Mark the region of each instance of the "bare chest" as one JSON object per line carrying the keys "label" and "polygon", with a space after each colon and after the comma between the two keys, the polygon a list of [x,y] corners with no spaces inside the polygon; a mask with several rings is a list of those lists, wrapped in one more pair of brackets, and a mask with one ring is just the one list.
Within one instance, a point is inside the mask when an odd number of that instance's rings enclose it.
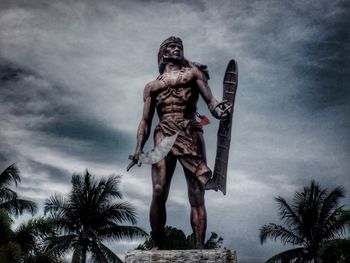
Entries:
{"label": "bare chest", "polygon": [[189,103],[194,105],[197,100],[198,96],[198,92],[194,81],[194,74],[188,69],[182,69],[184,70],[179,70],[165,73],[157,79],[158,83],[158,89],[156,92],[156,103],[157,107],[161,106],[172,105],[185,105]]}
{"label": "bare chest", "polygon": [[183,69],[164,73],[158,79],[158,80],[160,84],[160,88],[177,87],[182,86],[190,86],[190,82],[194,79],[194,75],[192,71],[189,69]]}

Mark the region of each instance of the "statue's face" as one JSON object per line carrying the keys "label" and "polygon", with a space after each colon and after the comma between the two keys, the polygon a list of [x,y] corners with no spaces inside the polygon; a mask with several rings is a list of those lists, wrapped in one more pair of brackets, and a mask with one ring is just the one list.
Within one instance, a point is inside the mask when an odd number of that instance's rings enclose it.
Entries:
{"label": "statue's face", "polygon": [[164,55],[163,55],[166,60],[182,60],[183,58],[183,50],[182,45],[181,45],[177,43],[172,43],[168,44],[165,50]]}

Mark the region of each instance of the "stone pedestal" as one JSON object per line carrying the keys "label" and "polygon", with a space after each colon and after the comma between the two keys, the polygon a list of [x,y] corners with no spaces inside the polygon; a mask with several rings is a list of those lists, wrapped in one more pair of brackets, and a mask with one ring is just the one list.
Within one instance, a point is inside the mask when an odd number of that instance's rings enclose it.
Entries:
{"label": "stone pedestal", "polygon": [[125,263],[146,263],[150,262],[163,263],[185,263],[183,262],[196,263],[198,262],[203,263],[237,263],[236,252],[231,250],[223,249],[211,249],[209,250],[164,250],[150,251],[134,250],[127,253],[125,259]]}

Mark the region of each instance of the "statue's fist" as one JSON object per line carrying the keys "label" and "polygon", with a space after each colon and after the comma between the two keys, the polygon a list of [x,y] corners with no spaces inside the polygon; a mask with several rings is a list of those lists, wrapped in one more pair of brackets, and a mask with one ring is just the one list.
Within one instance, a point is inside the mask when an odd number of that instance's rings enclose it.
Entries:
{"label": "statue's fist", "polygon": [[139,166],[142,164],[139,164],[139,160],[140,156],[143,152],[142,150],[136,150],[133,156],[132,155],[132,160],[134,163],[139,165]]}
{"label": "statue's fist", "polygon": [[221,120],[224,120],[228,118],[231,112],[232,108],[232,104],[227,102],[226,100],[225,100],[221,102],[217,102],[213,105],[209,105],[211,106],[210,109],[214,117],[215,117]]}

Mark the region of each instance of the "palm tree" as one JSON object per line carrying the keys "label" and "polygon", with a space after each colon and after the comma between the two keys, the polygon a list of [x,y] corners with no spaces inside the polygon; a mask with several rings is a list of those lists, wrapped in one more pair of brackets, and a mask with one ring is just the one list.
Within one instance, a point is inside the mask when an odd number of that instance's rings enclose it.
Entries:
{"label": "palm tree", "polygon": [[282,197],[274,198],[279,205],[279,216],[284,225],[280,225],[272,223],[264,225],[260,230],[260,240],[262,245],[269,238],[276,240],[279,238],[284,245],[288,243],[294,245],[299,245],[300,247],[285,251],[269,259],[265,262],[311,262],[309,261],[317,262],[317,252],[321,246],[330,240],[334,239],[344,234],[347,226],[349,226],[350,218],[343,208],[339,203],[340,199],[344,197],[345,192],[343,188],[337,187],[329,192],[327,188],[323,189],[314,181],[311,181],[310,187],[304,187],[303,192],[296,192],[292,204],[288,204],[286,200]]}
{"label": "palm tree", "polygon": [[[111,240],[118,241],[124,239],[132,239],[148,236],[143,230],[135,226],[136,222],[136,215],[135,210],[129,203],[118,201],[123,198],[119,189],[120,177],[115,176],[111,176],[106,179],[100,179],[98,182],[87,170],[84,175],[73,175],[71,180],[72,184],[72,189],[66,198],[56,194],[46,201],[45,206],[45,213],[49,213],[60,231],[61,235],[50,239],[48,249],[61,254],[73,249],[72,263],[85,263],[89,254],[94,262],[122,262],[117,255],[101,242],[105,240]],[[124,221],[131,223],[131,226],[121,225]]]}
{"label": "palm tree", "polygon": [[17,187],[18,184],[21,180],[19,175],[19,171],[15,164],[12,164],[3,171],[0,175],[0,209],[3,209],[12,215],[17,216],[25,212],[29,212],[33,214],[36,212],[37,208],[36,204],[34,202],[27,200],[18,198],[18,194],[9,187],[13,184]]}

